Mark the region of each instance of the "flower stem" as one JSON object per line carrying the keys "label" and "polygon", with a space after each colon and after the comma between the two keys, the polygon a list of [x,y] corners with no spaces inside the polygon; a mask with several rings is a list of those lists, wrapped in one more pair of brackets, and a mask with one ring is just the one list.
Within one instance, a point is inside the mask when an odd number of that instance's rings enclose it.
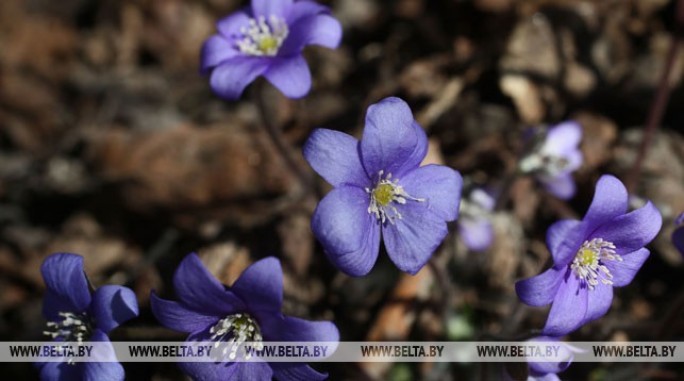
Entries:
{"label": "flower stem", "polygon": [[657,334],[656,340],[666,340],[676,334],[675,328],[677,327],[676,322],[681,321],[681,317],[684,312],[684,291],[681,291],[675,300],[668,309],[665,314]]}
{"label": "flower stem", "polygon": [[452,310],[453,291],[451,285],[451,281],[448,273],[445,268],[446,266],[443,264],[433,255],[427,263],[428,267],[432,272],[436,281],[436,283],[441,292],[441,298],[445,303],[439,305],[437,311],[444,322],[448,317],[448,311]]}
{"label": "flower stem", "polygon": [[516,169],[513,173],[506,175],[502,181],[500,188],[499,194],[497,196],[495,204],[494,211],[500,211],[504,209],[510,198],[510,194],[511,188],[513,184],[521,174]]}
{"label": "flower stem", "polygon": [[674,36],[666,59],[666,64],[658,85],[657,91],[652,102],[645,128],[636,158],[626,178],[626,186],[629,193],[633,193],[636,189],[641,175],[643,163],[651,147],[653,138],[657,129],[660,124],[669,99],[671,89],[669,83],[672,70],[677,57],[679,48],[681,44],[682,35],[681,30],[684,23],[684,0],[679,0],[677,14],[678,22],[677,31]]}
{"label": "flower stem", "polygon": [[267,106],[266,97],[266,89],[262,80],[256,84],[252,97],[258,109],[262,124],[272,142],[290,170],[298,179],[302,188],[302,193],[307,193],[312,187],[313,178],[310,171],[303,168],[295,158],[293,149],[285,139],[280,128],[273,121],[272,114]]}

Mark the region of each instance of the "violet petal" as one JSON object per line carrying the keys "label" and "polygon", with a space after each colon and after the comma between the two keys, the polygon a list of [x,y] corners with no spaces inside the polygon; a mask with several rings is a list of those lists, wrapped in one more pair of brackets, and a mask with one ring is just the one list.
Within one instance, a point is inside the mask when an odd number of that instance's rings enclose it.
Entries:
{"label": "violet petal", "polygon": [[599,284],[596,285],[593,290],[588,290],[587,311],[582,323],[582,325],[599,318],[605,315],[611,306],[613,298],[613,285],[606,285],[599,281]]}
{"label": "violet petal", "polygon": [[267,257],[254,263],[244,270],[240,276],[234,283],[230,289],[245,302],[249,310],[272,311],[279,312],[281,308],[283,300],[283,275],[280,261],[274,257]]}
{"label": "violet petal", "polygon": [[46,258],[41,267],[41,272],[47,289],[44,297],[43,306],[43,313],[48,320],[61,320],[59,317],[59,312],[65,312],[80,313],[85,311],[91,303],[91,296],[88,283],[83,268],[83,257],[79,255],[67,253],[55,253]]}
{"label": "violet petal", "polygon": [[368,208],[370,200],[368,194],[361,188],[344,185],[336,188],[326,195],[318,205],[312,218],[311,226],[316,237],[322,244],[329,259],[338,269],[352,276],[362,276],[370,272],[377,259],[380,240],[380,229],[374,216],[368,212]]}
{"label": "violet petal", "polygon": [[614,287],[618,287],[625,286],[631,282],[640,268],[649,256],[650,253],[648,249],[642,248],[630,253],[622,254],[622,261],[606,261],[602,263],[608,268],[611,273]]}
{"label": "violet petal", "polygon": [[229,40],[236,38],[242,37],[241,29],[247,26],[251,17],[252,17],[250,7],[246,7],[234,12],[218,21],[216,25],[219,32],[222,36]]}
{"label": "violet petal", "polygon": [[492,224],[488,219],[479,219],[475,220],[462,218],[458,222],[459,234],[465,245],[469,249],[475,251],[484,251],[492,244],[494,237],[494,232]]}
{"label": "violet petal", "polygon": [[296,55],[292,57],[280,58],[273,58],[268,70],[264,73],[264,77],[287,97],[293,99],[301,98],[307,94],[311,87],[312,80],[310,71],[306,60],[300,55]]}
{"label": "violet petal", "polygon": [[297,22],[292,24],[287,38],[278,52],[278,56],[289,56],[302,53],[301,52],[306,45],[317,45],[333,49],[338,47],[342,38],[342,28],[339,22],[334,17],[324,14],[300,18]]}
{"label": "violet petal", "polygon": [[554,267],[563,268],[571,262],[584,241],[584,227],[581,221],[574,220],[561,220],[556,222],[547,230],[546,241],[548,247],[552,255],[554,262]]}
{"label": "violet petal", "polygon": [[210,70],[226,61],[235,57],[241,54],[235,47],[233,43],[229,42],[224,36],[215,35],[208,38],[203,44],[200,55],[200,72],[203,74],[208,74]]}
{"label": "violet petal", "polygon": [[210,78],[210,83],[211,87],[217,95],[227,100],[236,100],[241,96],[245,88],[259,76],[268,70],[271,61],[263,58],[247,57],[240,56],[224,61],[212,71]]}
{"label": "violet petal", "polygon": [[196,254],[192,253],[185,257],[178,267],[174,276],[173,280],[175,292],[183,305],[192,310],[205,312],[205,313],[217,316],[224,316],[237,310],[244,308],[243,302],[226,289],[204,266],[199,258]]}
{"label": "violet petal", "polygon": [[92,341],[98,342],[100,346],[107,346],[106,352],[104,355],[108,361],[100,362],[87,362],[78,365],[82,366],[82,380],[87,381],[123,381],[125,377],[124,369],[120,363],[115,360],[116,358],[114,349],[106,334],[97,328],[93,333],[90,339]]}
{"label": "violet petal", "polygon": [[580,282],[576,275],[568,269],[564,279],[561,282],[549,313],[546,324],[543,330],[543,335],[556,336],[562,336],[571,332],[578,328],[582,323],[586,315],[588,303],[588,290],[585,286],[581,286]]}
{"label": "violet petal", "polygon": [[370,186],[370,182],[364,170],[359,157],[358,150],[358,140],[347,134],[337,131],[325,129],[317,129],[312,132],[303,148],[303,153],[305,158],[315,171],[329,183],[334,186],[339,186],[343,184],[348,184],[355,185],[362,188]]}
{"label": "violet petal", "polygon": [[552,177],[545,176],[540,178],[540,180],[547,191],[556,197],[562,200],[568,200],[572,198],[575,194],[576,190],[574,179],[570,173],[565,173],[567,174],[562,174]]}
{"label": "violet petal", "polygon": [[290,8],[293,6],[294,0],[252,0],[251,3],[252,11],[255,16],[262,16],[267,19],[271,16],[277,16],[275,17],[285,18],[289,12]]}
{"label": "violet petal", "polygon": [[433,213],[446,221],[453,221],[458,217],[462,186],[463,181],[459,173],[448,167],[440,165],[425,165],[405,174],[399,183],[411,197],[423,199],[426,200],[415,206],[424,206],[426,210]]}
{"label": "violet petal", "polygon": [[586,234],[590,233],[598,226],[610,220],[627,212],[628,202],[628,196],[626,188],[616,177],[609,175],[603,175],[597,182],[594,196],[591,204],[583,220],[587,222],[587,229]]}
{"label": "violet petal", "polygon": [[150,302],[153,313],[155,317],[163,326],[176,331],[188,333],[198,332],[206,330],[217,323],[223,316],[218,316],[208,315],[188,309],[178,302],[166,300],[158,297],[154,292],[150,297]]}
{"label": "violet petal", "polygon": [[409,201],[404,205],[397,205],[397,209],[402,214],[402,219],[395,219],[394,223],[386,222],[382,228],[385,245],[390,258],[399,269],[414,275],[423,267],[446,236],[448,232],[444,219],[430,211],[420,202]]}
{"label": "violet petal", "polygon": [[392,174],[394,178],[402,178],[403,174],[418,167],[427,152],[427,138],[424,131],[414,120],[410,108],[402,99],[390,97],[370,106],[367,112],[365,126],[361,142],[361,159],[367,174],[373,181],[378,180],[379,173],[383,170],[384,176]]}
{"label": "violet petal", "polygon": [[563,275],[568,271],[567,268],[560,269],[553,267],[538,275],[524,280],[516,282],[515,287],[517,293],[522,302],[531,306],[544,306],[553,302],[559,287],[563,279]]}
{"label": "violet petal", "polygon": [[599,238],[612,243],[616,246],[616,253],[623,254],[633,252],[643,247],[653,240],[660,230],[662,223],[662,218],[659,211],[652,203],[648,202],[645,206],[629,213],[616,217],[600,226],[590,235],[588,239]]}
{"label": "violet petal", "polygon": [[130,289],[122,286],[112,285],[106,285],[97,289],[94,294],[92,299],[91,310],[96,323],[97,328],[106,333],[123,323],[137,316],[139,312],[137,300],[134,292]]}

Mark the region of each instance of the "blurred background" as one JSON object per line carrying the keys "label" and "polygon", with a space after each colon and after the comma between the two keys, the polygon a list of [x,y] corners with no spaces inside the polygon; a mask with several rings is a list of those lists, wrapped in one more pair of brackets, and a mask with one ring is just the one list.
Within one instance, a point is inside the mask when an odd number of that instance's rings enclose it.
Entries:
{"label": "blurred background", "polygon": [[[338,50],[310,47],[305,51],[315,82],[308,97],[293,102],[264,82],[267,115],[261,114],[248,89],[240,102],[225,102],[214,96],[199,71],[199,51],[204,40],[215,32],[214,22],[248,2],[228,0],[2,0],[0,10],[0,340],[40,340],[46,322],[40,313],[44,287],[39,268],[45,257],[54,252],[73,252],[85,256],[86,271],[93,285],[122,284],[135,289],[142,314],[111,334],[113,340],[179,339],[184,336],[158,327],[149,309],[149,290],[174,298],[170,279],[179,261],[193,250],[222,282],[229,285],[251,262],[272,254],[281,259],[285,273],[285,313],[308,319],[335,321],[344,340],[518,340],[544,325],[546,309],[523,306],[513,291],[514,281],[540,273],[550,255],[543,240],[548,226],[560,218],[580,218],[588,208],[599,175],[610,172],[625,181],[634,163],[645,123],[675,37],[675,1],[661,0],[428,0],[325,0],[344,27],[343,43]],[[490,217],[497,237],[487,251],[470,252],[453,230],[427,267],[414,277],[401,274],[383,254],[370,276],[354,280],[340,273],[328,261],[309,229],[312,210],[330,187],[316,175],[316,186],[303,186],[265,133],[264,119],[281,130],[301,171],[314,176],[299,151],[311,130],[320,126],[359,136],[367,106],[391,94],[405,99],[430,138],[429,160],[456,168],[470,183],[500,190],[507,199]],[[669,102],[633,193],[635,200],[651,199],[664,214],[663,230],[651,247],[653,253],[632,284],[617,291],[610,313],[569,336],[575,340],[684,340],[682,258],[669,242],[675,215],[684,210],[684,90],[682,83],[684,48],[679,47],[666,85],[671,91]],[[575,174],[578,192],[569,202],[550,196],[529,177],[510,179],[524,146],[523,135],[528,127],[551,125],[570,118],[582,124],[584,164]],[[368,364],[319,364],[314,367],[330,372],[331,380],[500,380],[504,371],[500,364]],[[560,378],[574,380],[682,380],[682,364],[580,364],[573,364]],[[172,364],[124,364],[129,380],[184,380],[184,375]],[[31,364],[3,364],[5,379],[38,379]],[[525,376],[520,366],[507,370],[517,378]]]}

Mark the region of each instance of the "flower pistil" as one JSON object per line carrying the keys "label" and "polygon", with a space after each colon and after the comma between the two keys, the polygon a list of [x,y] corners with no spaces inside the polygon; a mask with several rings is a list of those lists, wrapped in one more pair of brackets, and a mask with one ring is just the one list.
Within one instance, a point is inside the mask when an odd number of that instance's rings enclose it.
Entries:
{"label": "flower pistil", "polygon": [[[42,333],[54,339],[62,339],[66,342],[76,342],[78,346],[82,345],[83,341],[88,339],[92,333],[92,329],[90,320],[86,314],[76,314],[69,312],[59,312],[58,315],[63,319],[57,322],[53,321],[47,322],[47,330]],[[69,357],[66,362],[70,365],[75,365],[74,359]]]}
{"label": "flower pistil", "polygon": [[[423,203],[426,199],[411,197],[398,183],[398,179],[392,180],[392,174],[390,173],[383,179],[384,171],[380,170],[378,175],[379,179],[378,183],[373,189],[365,188],[366,192],[370,194],[371,199],[368,209],[368,213],[375,214],[376,218],[384,224],[387,221],[393,224],[395,219],[402,219],[402,215],[392,203],[397,203],[403,205],[409,200]],[[387,214],[390,210],[392,214]]]}
{"label": "flower pistil", "polygon": [[607,261],[622,261],[622,257],[615,252],[616,246],[612,243],[599,238],[595,238],[590,241],[585,241],[578,251],[571,265],[571,269],[580,280],[587,285],[590,290],[593,290],[600,280],[605,285],[613,285],[613,277],[609,269],[603,264]]}
{"label": "flower pistil", "polygon": [[[229,337],[231,338],[227,341],[227,345],[223,350],[223,355],[227,355],[232,361],[236,358],[239,347],[245,342],[254,342],[256,351],[263,349],[263,339],[260,328],[255,320],[250,315],[243,313],[237,313],[226,317],[218,321],[218,323],[211,327],[209,331],[212,335],[210,339],[215,341],[214,347],[218,347],[224,341]],[[251,353],[247,351],[246,359],[251,358]],[[228,349],[231,352],[228,354]]]}
{"label": "flower pistil", "polygon": [[58,322],[51,321],[47,323],[48,330],[47,330],[42,333],[54,339],[61,338],[65,341],[71,341],[82,342],[90,336],[92,329],[90,322],[86,314],[76,314],[69,312],[60,312],[59,315],[63,319]]}
{"label": "flower pistil", "polygon": [[267,20],[263,15],[256,18],[250,18],[248,26],[242,27],[240,31],[244,37],[236,42],[238,49],[245,54],[255,56],[275,56],[289,32],[288,26],[284,19],[271,15]]}
{"label": "flower pistil", "polygon": [[538,172],[550,176],[556,176],[564,172],[569,168],[570,164],[569,160],[566,158],[561,156],[548,153],[537,152],[526,157],[519,163],[519,169],[524,173]]}

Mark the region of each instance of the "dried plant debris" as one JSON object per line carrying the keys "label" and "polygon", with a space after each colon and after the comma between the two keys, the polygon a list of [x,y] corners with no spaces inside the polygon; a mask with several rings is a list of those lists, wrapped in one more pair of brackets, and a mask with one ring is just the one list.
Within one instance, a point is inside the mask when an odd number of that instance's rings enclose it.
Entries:
{"label": "dried plant debris", "polygon": [[[607,315],[570,333],[569,340],[675,340],[684,334],[681,318],[683,257],[671,240],[683,231],[684,193],[684,47],[669,57],[677,28],[675,0],[554,0],[396,1],[322,0],[297,6],[315,22],[309,31],[271,8],[274,17],[253,18],[253,27],[222,35],[233,21],[220,22],[225,16],[250,9],[252,2],[232,0],[92,1],[2,0],[0,6],[0,340],[42,340],[47,321],[40,311],[49,286],[40,268],[54,252],[79,254],[92,291],[109,284],[127,288],[136,301],[140,314],[110,333],[112,340],[173,339],[185,337],[156,323],[149,290],[168,300],[175,300],[173,275],[191,251],[220,284],[231,285],[252,266],[268,265],[272,281],[282,275],[283,299],[278,311],[307,320],[334,322],[343,341],[384,340],[516,340],[533,332],[562,333],[553,321],[545,328],[549,309],[524,306],[525,290],[516,290],[516,282],[542,274],[558,259],[548,232],[558,220],[580,220],[591,207],[597,184],[611,174],[624,183],[634,169],[655,95],[666,88],[670,96],[626,204],[632,210],[650,210],[649,200],[663,217],[661,233],[645,247],[651,252],[630,284],[615,290]],[[334,379],[499,379],[504,367],[485,364],[366,364],[320,363],[313,366]],[[573,364],[560,379],[682,379],[681,369],[661,364],[616,368],[606,364]],[[611,278],[590,272],[592,263],[618,261],[610,242],[587,236],[565,266],[594,288]],[[128,380],[182,380],[182,372],[170,364],[122,364]],[[340,189],[356,192],[337,213],[356,213],[354,223],[321,212],[321,204]],[[461,188],[435,186],[430,175],[408,184],[420,165],[448,169]],[[371,266],[344,262],[370,230],[377,233]],[[41,375],[28,363],[8,364],[7,379],[37,379]],[[555,127],[571,120],[577,128],[566,142],[545,143]],[[399,98],[406,107],[377,119],[370,110]],[[235,75],[236,58],[251,60],[244,75]],[[561,179],[571,192],[554,192],[548,179]],[[437,231],[439,236],[419,250],[410,245]],[[506,368],[520,378],[533,371],[523,366]],[[424,221],[400,232],[393,222]],[[401,213],[407,205],[421,207],[421,214]],[[660,83],[667,64],[673,69],[663,88]],[[375,168],[373,157],[395,173]],[[612,200],[624,201],[617,185]],[[639,234],[651,229],[640,219]],[[366,128],[384,131],[369,138]]]}

